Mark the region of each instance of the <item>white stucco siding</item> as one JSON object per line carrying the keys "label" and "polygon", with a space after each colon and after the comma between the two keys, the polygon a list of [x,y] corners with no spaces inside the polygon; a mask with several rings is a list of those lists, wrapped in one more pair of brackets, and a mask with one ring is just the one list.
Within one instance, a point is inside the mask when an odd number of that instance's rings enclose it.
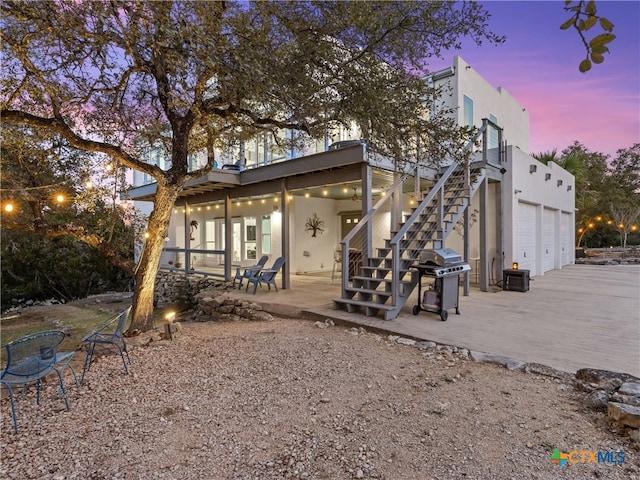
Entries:
{"label": "white stucco siding", "polygon": [[572,230],[570,227],[572,223],[572,217],[570,213],[565,212],[561,212],[560,219],[560,266],[562,267],[571,263],[571,256],[570,252],[573,244]]}
{"label": "white stucco siding", "polygon": [[474,106],[473,110],[474,126],[481,127],[483,118],[489,118],[493,114],[497,119],[498,125],[503,128],[503,140],[507,140],[508,144],[516,146],[525,152],[529,152],[529,113],[521,104],[502,87],[494,87],[475,71],[473,67],[468,64],[459,56],[455,56],[453,62],[455,76],[442,79],[436,83],[446,85],[451,88],[451,96],[446,91],[442,99],[447,106],[457,108],[457,122],[461,125],[465,125],[464,118],[463,99],[465,95],[472,99]]}
{"label": "white stucco siding", "polygon": [[543,212],[543,239],[542,252],[543,250],[542,264],[543,272],[552,271],[555,267],[555,247],[556,241],[560,244],[559,237],[556,237],[555,225],[556,211],[544,207]]}
{"label": "white stucco siding", "polygon": [[[514,261],[530,265],[529,252],[525,261],[521,250],[522,242],[526,243],[520,230],[521,214],[521,205],[525,204],[538,209],[535,231],[530,234],[535,235],[536,249],[535,253],[536,261],[530,269],[532,277],[573,262],[574,254],[571,247],[575,229],[573,222],[573,214],[575,207],[575,178],[555,163],[545,165],[516,148],[509,146],[504,166],[507,171],[503,183],[504,219],[504,240],[505,262]],[[563,219],[560,215],[561,211],[566,215]]]}
{"label": "white stucco siding", "polygon": [[[295,273],[332,271],[334,251],[336,247],[336,240],[340,227],[339,217],[336,215],[335,202],[331,199],[295,197],[295,215],[292,215],[290,255],[291,253],[291,272]],[[323,232],[317,231],[316,237],[312,237],[312,231],[305,231],[307,221],[315,215],[323,222]]]}

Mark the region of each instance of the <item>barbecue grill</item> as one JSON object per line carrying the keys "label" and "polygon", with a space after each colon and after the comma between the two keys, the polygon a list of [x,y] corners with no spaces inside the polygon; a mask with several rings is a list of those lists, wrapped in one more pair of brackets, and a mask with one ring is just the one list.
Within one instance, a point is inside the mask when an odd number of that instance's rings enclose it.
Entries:
{"label": "barbecue grill", "polygon": [[[469,264],[463,261],[461,256],[453,250],[444,248],[422,251],[418,263],[413,266],[418,272],[418,302],[413,309],[413,314],[417,315],[420,311],[427,311],[439,314],[442,321],[446,321],[448,317],[448,309],[455,308],[458,315],[459,313],[459,275],[471,269]],[[423,295],[423,277],[434,278],[433,282],[428,284]]]}

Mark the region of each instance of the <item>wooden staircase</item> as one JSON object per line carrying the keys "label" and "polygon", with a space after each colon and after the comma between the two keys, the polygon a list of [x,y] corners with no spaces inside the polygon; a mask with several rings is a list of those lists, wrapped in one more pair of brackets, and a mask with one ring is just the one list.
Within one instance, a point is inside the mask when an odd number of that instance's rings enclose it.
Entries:
{"label": "wooden staircase", "polygon": [[[359,273],[349,278],[343,278],[342,298],[333,300],[334,309],[341,309],[351,313],[363,313],[367,316],[382,315],[386,321],[396,317],[417,285],[417,272],[409,268],[417,262],[422,251],[428,248],[442,248],[445,240],[470,204],[473,195],[485,177],[484,163],[464,167],[454,162],[435,178],[436,183],[420,203],[405,220],[397,231],[391,231],[383,246],[376,248],[372,255],[364,259]],[[343,258],[348,250],[351,237],[347,236],[343,241]],[[343,275],[348,277],[349,270],[346,261],[343,265]],[[363,227],[365,222],[371,220],[369,213],[360,223],[359,227]]]}

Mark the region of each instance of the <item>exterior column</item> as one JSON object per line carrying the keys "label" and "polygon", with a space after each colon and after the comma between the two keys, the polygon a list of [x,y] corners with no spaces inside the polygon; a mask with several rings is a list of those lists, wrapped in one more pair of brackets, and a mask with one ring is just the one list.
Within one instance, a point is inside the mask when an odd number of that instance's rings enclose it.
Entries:
{"label": "exterior column", "polygon": [[[470,220],[469,209],[471,206],[471,199],[469,199],[469,205],[465,209],[463,215],[463,258],[465,262],[469,263],[470,241],[470,227],[469,222]],[[468,271],[463,274],[463,296],[469,296],[470,286],[470,272]]]}
{"label": "exterior column", "polygon": [[290,289],[290,273],[291,269],[290,264],[290,218],[289,193],[287,183],[285,179],[281,179],[281,191],[280,206],[282,214],[281,229],[282,255],[286,260],[282,268],[282,283],[281,288],[286,289]]}
{"label": "exterior column", "polygon": [[229,281],[231,278],[232,262],[233,256],[232,252],[233,248],[232,215],[232,206],[231,199],[227,191],[224,201],[224,214],[225,236],[224,240],[225,242],[225,281]]}
{"label": "exterior column", "polygon": [[[362,196],[361,200],[362,216],[364,217],[372,207],[372,195],[371,191],[372,179],[372,168],[367,164],[363,164],[362,169],[361,178],[362,178],[361,182]],[[368,260],[372,255],[372,238],[373,240],[372,222],[368,222],[366,226],[366,230],[363,234],[363,265],[368,265]]]}
{"label": "exterior column", "polygon": [[187,200],[185,200],[184,220],[185,224],[184,235],[185,255],[184,264],[185,274],[190,271],[190,208],[189,204]]}
{"label": "exterior column", "polygon": [[480,229],[480,235],[479,244],[480,252],[480,270],[479,274],[480,288],[481,291],[485,292],[489,291],[488,265],[489,261],[488,256],[488,221],[487,214],[488,192],[488,179],[486,176],[482,182],[479,189],[480,211],[479,223]]}

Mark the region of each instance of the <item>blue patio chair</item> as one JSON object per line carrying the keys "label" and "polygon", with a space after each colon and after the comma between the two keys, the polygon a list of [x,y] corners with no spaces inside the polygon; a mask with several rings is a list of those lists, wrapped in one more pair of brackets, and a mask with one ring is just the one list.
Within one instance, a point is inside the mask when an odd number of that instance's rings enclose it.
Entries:
{"label": "blue patio chair", "polygon": [[280,257],[275,260],[273,265],[268,269],[262,270],[257,273],[257,275],[247,278],[247,285],[245,291],[248,291],[249,284],[253,283],[254,287],[253,295],[257,294],[256,293],[258,284],[266,283],[270,291],[270,285],[274,286],[277,293],[278,289],[276,283],[276,277],[278,273],[286,261],[284,257]]}
{"label": "blue patio chair", "polygon": [[239,283],[238,289],[241,289],[244,279],[254,276],[262,269],[268,260],[268,255],[264,255],[259,259],[258,264],[245,268],[243,272],[241,267],[237,267],[233,282],[233,286],[235,289],[235,283],[237,279]]}
{"label": "blue patio chair", "polygon": [[[81,383],[84,383],[85,374],[90,368],[94,354],[95,348],[98,345],[117,350],[121,357],[126,374],[128,374],[127,361],[131,364],[123,334],[131,308],[131,306],[119,314],[113,317],[83,338],[82,343],[86,344],[87,352],[84,365]],[[112,328],[114,323],[116,323],[115,330],[109,334],[108,330]],[[125,362],[125,354],[127,358]]]}
{"label": "blue patio chair", "polygon": [[27,384],[36,383],[36,401],[39,406],[40,400],[40,385],[43,378],[53,372],[57,373],[59,385],[59,396],[64,398],[66,409],[69,410],[69,405],[64,386],[62,373],[67,366],[74,352],[58,353],[57,348],[64,339],[66,334],[62,331],[52,330],[27,335],[2,346],[6,357],[6,365],[0,376],[0,383],[6,387],[9,393],[15,434],[18,434],[17,418],[15,409],[14,386],[21,386],[23,398]]}

